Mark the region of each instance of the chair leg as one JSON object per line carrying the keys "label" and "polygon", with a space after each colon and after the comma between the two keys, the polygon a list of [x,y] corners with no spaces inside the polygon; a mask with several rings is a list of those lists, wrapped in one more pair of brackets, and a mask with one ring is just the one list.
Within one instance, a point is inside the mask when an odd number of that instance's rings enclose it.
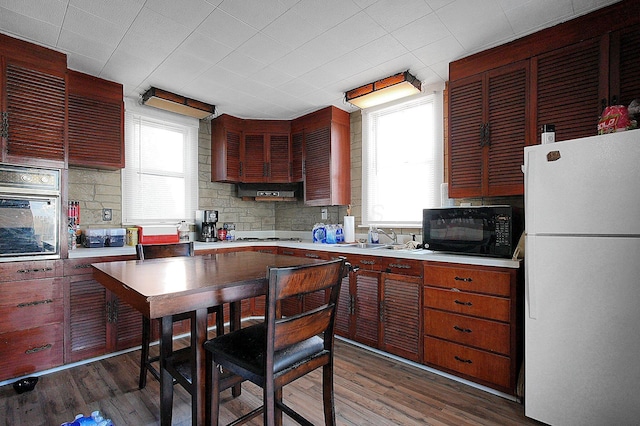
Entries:
{"label": "chair leg", "polygon": [[213,356],[207,350],[205,364],[206,371],[205,390],[206,416],[205,423],[212,426],[217,426],[219,417],[220,391],[220,372],[219,367],[213,363]]}
{"label": "chair leg", "polygon": [[275,392],[272,380],[265,378],[265,383],[263,389],[263,402],[264,406],[263,411],[263,424],[266,426],[276,426],[276,403],[275,405],[276,397]]}
{"label": "chair leg", "polygon": [[216,336],[220,336],[224,334],[224,305],[220,305],[216,307]]}
{"label": "chair leg", "polygon": [[333,383],[333,365],[330,361],[330,363],[323,366],[323,402],[325,421],[325,426],[333,426],[336,424],[335,415],[334,392]]}
{"label": "chair leg", "polygon": [[140,368],[139,385],[139,389],[144,389],[146,385],[147,371],[147,362],[149,355],[149,349],[151,337],[150,335],[151,333],[151,320],[143,316],[142,319],[142,340],[141,349]]}

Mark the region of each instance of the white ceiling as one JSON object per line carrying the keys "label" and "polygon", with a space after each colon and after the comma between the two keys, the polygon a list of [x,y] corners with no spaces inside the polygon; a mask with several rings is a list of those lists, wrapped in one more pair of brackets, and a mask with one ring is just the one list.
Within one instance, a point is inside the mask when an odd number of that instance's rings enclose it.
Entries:
{"label": "white ceiling", "polygon": [[66,53],[69,68],[124,84],[124,96],[137,97],[152,86],[216,105],[217,111],[245,118],[292,119],[330,104],[351,112],[356,109],[343,101],[345,91],[408,69],[426,85],[447,81],[449,62],[567,20],[613,3],[619,0],[46,0],[0,0],[0,32]]}

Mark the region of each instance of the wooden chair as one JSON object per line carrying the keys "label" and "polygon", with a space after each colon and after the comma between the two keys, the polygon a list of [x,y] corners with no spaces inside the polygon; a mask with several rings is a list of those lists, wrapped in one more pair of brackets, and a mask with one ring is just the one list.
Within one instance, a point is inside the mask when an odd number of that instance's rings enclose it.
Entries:
{"label": "wooden chair", "polygon": [[[195,253],[193,241],[186,243],[154,244],[147,245],[136,244],[136,252],[138,260],[185,256],[194,256]],[[142,321],[142,342],[140,366],[139,387],[142,390],[146,385],[147,371],[151,373],[155,378],[159,380],[159,371],[153,364],[159,361],[159,356],[149,356],[149,349],[151,338],[151,320],[143,316]],[[221,336],[224,332],[224,316],[223,305],[208,308],[208,313],[215,313],[216,317],[216,334]],[[173,322],[181,321],[192,317],[186,312],[185,314],[172,315]]]}
{"label": "wooden chair", "polygon": [[[205,342],[207,371],[206,378],[207,424],[218,425],[222,371],[235,374],[263,388],[263,405],[238,419],[233,424],[241,424],[263,412],[264,424],[270,426],[282,423],[283,412],[302,425],[313,425],[282,401],[282,387],[319,367],[323,367],[323,406],[326,425],[335,425],[333,373],[334,322],[341,281],[346,270],[344,258],[318,264],[281,268],[270,268],[265,318],[263,323],[243,328]],[[279,300],[323,290],[328,294],[325,305],[283,319],[280,315]]]}

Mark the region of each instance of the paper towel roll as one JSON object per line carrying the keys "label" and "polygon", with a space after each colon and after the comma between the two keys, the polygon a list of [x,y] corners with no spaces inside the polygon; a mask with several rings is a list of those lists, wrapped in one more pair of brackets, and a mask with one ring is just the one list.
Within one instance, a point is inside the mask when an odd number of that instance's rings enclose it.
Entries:
{"label": "paper towel roll", "polygon": [[350,243],[355,242],[355,217],[353,216],[344,216],[344,238],[345,242]]}

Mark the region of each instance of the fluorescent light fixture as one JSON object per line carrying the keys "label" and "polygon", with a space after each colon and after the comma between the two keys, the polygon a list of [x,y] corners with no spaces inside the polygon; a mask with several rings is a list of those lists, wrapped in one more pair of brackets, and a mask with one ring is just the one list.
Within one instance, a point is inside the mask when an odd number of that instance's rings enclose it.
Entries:
{"label": "fluorescent light fixture", "polygon": [[414,76],[408,70],[365,85],[351,90],[345,93],[345,100],[350,103],[362,109],[368,108],[415,94],[420,93],[421,89],[421,82]]}
{"label": "fluorescent light fixture", "polygon": [[201,119],[207,118],[215,113],[215,106],[179,95],[163,90],[152,87],[142,95],[142,102],[143,104],[179,114]]}

